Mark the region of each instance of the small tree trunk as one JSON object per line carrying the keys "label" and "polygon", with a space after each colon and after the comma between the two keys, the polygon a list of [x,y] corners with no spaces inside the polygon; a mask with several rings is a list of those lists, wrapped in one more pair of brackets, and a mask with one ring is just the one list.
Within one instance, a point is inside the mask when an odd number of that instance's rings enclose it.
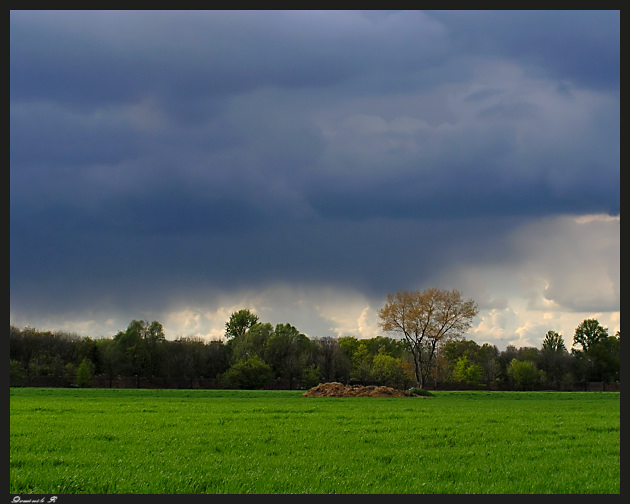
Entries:
{"label": "small tree trunk", "polygon": [[424,384],[422,373],[417,363],[416,364],[415,369],[415,373],[417,385],[418,388],[422,389]]}

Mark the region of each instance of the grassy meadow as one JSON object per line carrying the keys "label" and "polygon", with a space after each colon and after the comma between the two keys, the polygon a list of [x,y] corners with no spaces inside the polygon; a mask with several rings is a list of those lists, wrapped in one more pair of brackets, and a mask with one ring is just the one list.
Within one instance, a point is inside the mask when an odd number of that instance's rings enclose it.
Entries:
{"label": "grassy meadow", "polygon": [[307,398],[294,391],[63,389],[10,389],[10,494],[84,494],[325,493],[620,493],[620,394],[576,392],[436,392],[434,398]]}

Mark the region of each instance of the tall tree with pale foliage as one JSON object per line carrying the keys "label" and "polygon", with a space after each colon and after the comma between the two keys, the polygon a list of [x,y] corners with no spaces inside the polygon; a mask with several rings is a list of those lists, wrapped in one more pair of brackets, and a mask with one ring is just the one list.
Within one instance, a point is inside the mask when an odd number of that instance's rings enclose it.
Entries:
{"label": "tall tree with pale foliage", "polygon": [[472,320],[479,311],[473,299],[464,300],[458,290],[441,290],[434,287],[421,291],[400,291],[394,295],[388,294],[386,304],[378,313],[381,320],[380,325],[384,331],[401,334],[404,339],[413,358],[417,385],[422,389],[426,382],[439,345],[451,340],[461,338],[471,326]]}

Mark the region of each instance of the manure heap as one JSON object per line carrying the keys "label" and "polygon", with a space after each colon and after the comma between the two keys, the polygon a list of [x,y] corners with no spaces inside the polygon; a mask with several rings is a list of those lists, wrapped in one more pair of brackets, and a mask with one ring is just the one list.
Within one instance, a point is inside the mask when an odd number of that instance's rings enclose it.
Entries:
{"label": "manure heap", "polygon": [[333,382],[329,383],[322,383],[310,389],[302,395],[306,397],[417,397],[422,397],[412,393],[399,390],[390,387],[382,386],[354,386],[344,385],[338,382]]}

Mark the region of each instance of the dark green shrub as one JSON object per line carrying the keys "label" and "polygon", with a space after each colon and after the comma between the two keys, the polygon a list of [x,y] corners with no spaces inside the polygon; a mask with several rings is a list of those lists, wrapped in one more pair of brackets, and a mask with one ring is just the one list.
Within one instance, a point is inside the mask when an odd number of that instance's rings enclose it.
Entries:
{"label": "dark green shrub", "polygon": [[416,395],[424,397],[434,397],[434,394],[427,390],[418,388],[413,388],[408,390],[408,392],[409,392]]}

